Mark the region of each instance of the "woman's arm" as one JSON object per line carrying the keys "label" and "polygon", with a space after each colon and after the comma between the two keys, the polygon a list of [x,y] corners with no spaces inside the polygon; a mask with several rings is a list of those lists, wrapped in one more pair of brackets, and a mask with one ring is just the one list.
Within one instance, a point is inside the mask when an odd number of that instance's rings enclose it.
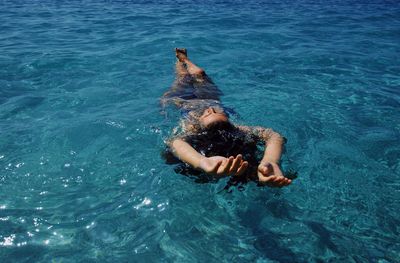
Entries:
{"label": "woman's arm", "polygon": [[231,156],[227,158],[220,156],[206,157],[202,155],[193,148],[190,144],[183,140],[178,138],[171,141],[170,146],[174,155],[181,160],[186,163],[192,166],[193,168],[201,170],[209,174],[221,176],[226,175],[240,175],[246,170],[248,163],[247,161],[243,161],[241,154],[235,157]]}
{"label": "woman's arm", "polygon": [[263,157],[261,162],[270,162],[279,163],[282,154],[284,142],[284,138],[278,133],[269,128],[265,128],[258,126],[252,126],[254,127],[246,126],[239,126],[239,129],[249,134],[252,134],[265,143],[265,149]]}
{"label": "woman's arm", "polygon": [[276,132],[271,129],[261,128],[263,127],[256,127],[257,131],[259,132],[259,136],[262,138],[265,143],[265,149],[263,157],[261,161],[261,163],[266,163],[270,162],[273,163],[277,163],[279,164],[281,157],[283,151],[284,139],[280,134]]}
{"label": "woman's arm", "polygon": [[199,168],[201,159],[205,157],[198,152],[189,144],[183,140],[181,139],[173,139],[171,143],[170,142],[170,146],[174,155],[182,161],[190,165],[194,168],[197,169]]}
{"label": "woman's arm", "polygon": [[257,173],[260,184],[269,186],[274,187],[280,187],[285,186],[291,183],[291,180],[285,177],[284,176],[279,166],[280,159],[283,151],[284,139],[280,134],[276,132],[271,129],[260,127],[256,127],[240,126],[239,129],[252,134],[265,142],[265,148],[263,157],[259,164]]}

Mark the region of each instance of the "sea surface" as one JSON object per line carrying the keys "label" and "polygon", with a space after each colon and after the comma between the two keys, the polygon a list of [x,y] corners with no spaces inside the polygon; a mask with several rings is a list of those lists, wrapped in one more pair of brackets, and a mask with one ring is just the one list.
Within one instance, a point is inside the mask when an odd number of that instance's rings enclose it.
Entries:
{"label": "sea surface", "polygon": [[[396,1],[57,1],[42,0],[11,1],[3,0],[0,6],[0,262],[369,262],[389,263],[400,262],[400,4]],[[174,80],[174,47],[187,47],[191,59],[203,67],[223,92],[222,103],[238,112],[233,121],[240,124],[270,127],[288,138],[282,164],[284,172],[297,172],[298,177],[287,189],[260,188],[254,183],[223,190],[227,180],[200,184],[193,179],[176,173],[173,165],[167,165],[161,155],[165,148],[164,143],[179,120],[179,114],[170,108],[167,115],[160,114],[159,99]]]}

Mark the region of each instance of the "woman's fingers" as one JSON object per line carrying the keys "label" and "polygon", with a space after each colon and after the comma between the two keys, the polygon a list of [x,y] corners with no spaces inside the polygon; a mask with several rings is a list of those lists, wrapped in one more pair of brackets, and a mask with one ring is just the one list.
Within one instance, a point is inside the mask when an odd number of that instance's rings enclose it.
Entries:
{"label": "woman's fingers", "polygon": [[292,181],[291,180],[287,178],[282,176],[278,176],[274,175],[275,176],[271,176],[260,178],[259,179],[259,180],[261,183],[266,185],[270,187],[281,187],[289,185]]}
{"label": "woman's fingers", "polygon": [[291,184],[292,180],[287,178],[284,179],[286,179],[285,182],[284,186],[286,186],[290,184]]}
{"label": "woman's fingers", "polygon": [[223,163],[221,165],[217,170],[217,174],[222,175],[227,174],[231,166],[234,159],[234,157],[232,156],[230,157]]}
{"label": "woman's fingers", "polygon": [[264,177],[263,180],[264,182],[269,183],[274,183],[280,180],[281,179],[277,176],[273,175],[272,176]]}
{"label": "woman's fingers", "polygon": [[286,182],[285,178],[282,179],[276,182],[276,187],[282,187],[287,185]]}
{"label": "woman's fingers", "polygon": [[242,163],[242,155],[238,154],[240,155],[237,155],[235,159],[234,159],[230,168],[228,172],[231,175],[233,175],[237,173],[237,171],[241,165]]}
{"label": "woman's fingers", "polygon": [[241,165],[238,169],[235,175],[235,176],[239,176],[243,174],[246,170],[248,166],[248,162],[247,161],[243,161]]}
{"label": "woman's fingers", "polygon": [[216,174],[221,165],[224,161],[222,160],[218,160],[220,161],[217,161],[211,171],[211,173]]}
{"label": "woman's fingers", "polygon": [[285,178],[284,179],[275,183],[275,187],[280,187],[280,188],[288,185],[292,182],[287,180],[289,179]]}
{"label": "woman's fingers", "polygon": [[264,177],[259,178],[259,181],[264,184],[270,185],[271,184],[275,184],[276,181],[280,179],[277,176],[273,175],[271,176],[267,176],[269,177],[262,176]]}

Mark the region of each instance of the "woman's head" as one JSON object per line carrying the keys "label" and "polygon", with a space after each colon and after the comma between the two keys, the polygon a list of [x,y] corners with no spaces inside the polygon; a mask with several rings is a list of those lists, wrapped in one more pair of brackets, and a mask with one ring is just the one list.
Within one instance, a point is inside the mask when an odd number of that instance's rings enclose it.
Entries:
{"label": "woman's head", "polygon": [[197,110],[190,111],[186,119],[183,123],[185,132],[192,132],[196,133],[208,130],[215,130],[217,127],[222,129],[225,127],[227,128],[232,126],[229,120],[228,114],[224,110],[222,107],[217,106],[209,107]]}
{"label": "woman's head", "polygon": [[218,123],[229,123],[229,119],[227,115],[223,110],[222,108],[218,107],[208,107],[208,108],[204,110],[203,114],[199,117],[199,122],[202,127],[205,128],[216,125]]}

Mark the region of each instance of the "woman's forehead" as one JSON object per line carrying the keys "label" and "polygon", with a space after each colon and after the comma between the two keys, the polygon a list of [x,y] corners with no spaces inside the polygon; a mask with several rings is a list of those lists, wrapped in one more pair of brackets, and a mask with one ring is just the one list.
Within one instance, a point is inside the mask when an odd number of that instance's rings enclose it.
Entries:
{"label": "woman's forehead", "polygon": [[197,107],[191,108],[189,112],[188,111],[188,115],[192,117],[197,118],[201,117],[205,112],[205,111],[211,107],[212,108],[217,112],[224,113],[228,116],[229,115],[221,105],[215,104],[209,105],[211,104],[207,104],[203,105],[197,105]]}
{"label": "woman's forehead", "polygon": [[221,106],[217,105],[212,105],[214,106],[209,106],[204,108],[202,111],[203,113],[208,109],[212,108],[214,110],[218,112],[224,112],[224,110]]}

